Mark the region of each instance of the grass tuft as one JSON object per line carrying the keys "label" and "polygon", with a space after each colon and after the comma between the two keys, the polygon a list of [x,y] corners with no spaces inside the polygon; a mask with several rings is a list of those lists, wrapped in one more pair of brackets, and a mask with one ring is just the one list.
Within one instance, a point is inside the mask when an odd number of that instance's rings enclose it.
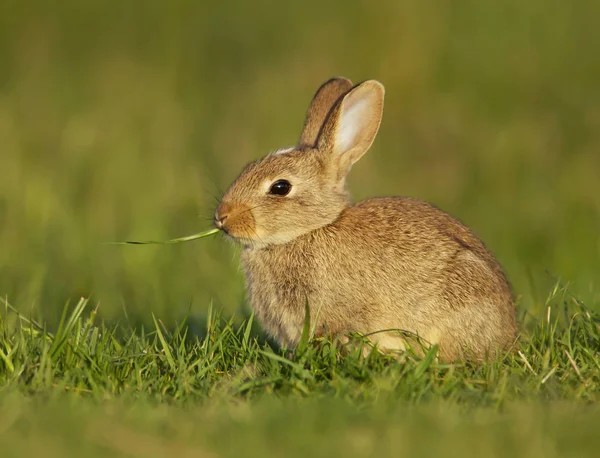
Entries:
{"label": "grass tuft", "polygon": [[[276,347],[254,332],[254,316],[240,321],[210,309],[203,334],[193,334],[187,320],[177,325],[167,325],[153,315],[153,326],[148,330],[98,322],[97,313],[86,299],[65,308],[55,333],[4,301],[6,312],[0,318],[0,435],[4,433],[5,449],[33,455],[20,434],[23,421],[38,439],[32,443],[46,449],[46,437],[61,437],[56,457],[88,450],[91,456],[281,456],[281,449],[288,456],[331,456],[343,452],[344,456],[445,456],[451,449],[464,456],[561,456],[558,451],[578,451],[580,457],[593,450],[599,413],[595,407],[600,389],[600,315],[564,291],[551,295],[541,316],[528,316],[516,351],[480,365],[464,363],[444,364],[437,362],[435,346],[420,358],[410,350],[395,357],[374,352],[363,356],[361,339],[342,344],[337,340],[315,339],[311,336],[308,306],[301,347],[294,351]],[[530,441],[541,444],[552,438],[551,448],[532,448]],[[419,431],[431,431],[439,440],[431,442]],[[318,451],[306,451],[307,444],[318,444]],[[60,417],[60,428],[53,426]],[[236,441],[227,440],[234,433]]]}
{"label": "grass tuft", "polygon": [[218,395],[248,399],[270,394],[281,396],[326,396],[341,397],[356,403],[373,402],[382,397],[411,404],[427,399],[443,399],[474,408],[481,406],[500,406],[514,399],[539,399],[597,401],[600,384],[600,315],[569,295],[564,301],[549,303],[542,316],[529,319],[516,351],[501,358],[479,365],[465,363],[443,364],[436,362],[434,347],[422,359],[410,351],[394,356],[372,353],[363,358],[360,345],[351,345],[343,352],[339,340],[311,339],[308,309],[302,344],[295,352],[277,348],[253,333],[253,318],[239,322],[212,311],[207,321],[206,336],[190,335],[187,325],[167,326],[153,316],[155,328],[135,330],[96,322],[96,310],[86,313],[91,305],[83,298],[73,308],[65,307],[58,329],[53,333],[19,313],[5,301],[9,315],[2,319],[0,330],[0,382],[6,388],[28,393],[74,392],[99,398],[122,396],[148,396],[157,401],[191,403],[204,401]]}

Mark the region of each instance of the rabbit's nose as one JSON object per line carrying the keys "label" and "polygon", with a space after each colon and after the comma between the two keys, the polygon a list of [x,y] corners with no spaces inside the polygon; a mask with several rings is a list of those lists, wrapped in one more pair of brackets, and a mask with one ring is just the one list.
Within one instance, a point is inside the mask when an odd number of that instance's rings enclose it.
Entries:
{"label": "rabbit's nose", "polygon": [[229,216],[225,215],[221,217],[219,217],[215,216],[215,222],[214,220],[215,226],[219,229],[223,229],[224,224],[226,220],[228,217]]}
{"label": "rabbit's nose", "polygon": [[214,222],[215,225],[218,229],[225,230],[224,226],[228,218],[230,213],[230,206],[222,202],[217,209],[215,213]]}

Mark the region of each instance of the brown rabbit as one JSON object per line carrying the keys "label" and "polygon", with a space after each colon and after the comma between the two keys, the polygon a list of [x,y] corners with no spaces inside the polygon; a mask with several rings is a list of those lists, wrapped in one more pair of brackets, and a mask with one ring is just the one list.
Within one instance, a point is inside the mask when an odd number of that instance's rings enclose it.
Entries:
{"label": "brown rabbit", "polygon": [[299,342],[308,302],[316,335],[346,335],[352,332],[368,334],[371,342],[382,350],[401,350],[406,348],[406,335],[389,329],[403,330],[432,345],[439,344],[441,359],[446,361],[464,358],[481,360],[507,349],[516,337],[515,307],[509,286],[501,267],[484,245],[468,228],[449,215],[427,203],[408,197],[371,198],[352,205],[346,186],[346,177],[350,169],[369,149],[378,131],[383,112],[384,88],[378,81],[370,80],[354,86],[345,78],[334,78],[321,85],[310,104],[298,146],[276,151],[246,167],[224,195],[215,215],[215,225],[243,245],[242,260],[250,303],[265,329],[282,345],[295,346]]}

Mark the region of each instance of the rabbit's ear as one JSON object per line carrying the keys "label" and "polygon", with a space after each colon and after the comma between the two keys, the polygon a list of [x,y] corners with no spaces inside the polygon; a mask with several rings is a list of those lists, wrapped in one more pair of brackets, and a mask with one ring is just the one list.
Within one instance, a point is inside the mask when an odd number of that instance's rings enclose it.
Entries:
{"label": "rabbit's ear", "polygon": [[378,131],[382,117],[385,91],[382,84],[374,80],[369,80],[357,85],[340,100],[331,111],[320,133],[317,143],[318,150],[334,154],[340,176],[344,176],[355,162],[359,160],[370,147]]}
{"label": "rabbit's ear", "polygon": [[352,82],[345,78],[341,77],[337,77],[329,80],[322,84],[315,94],[309,106],[306,116],[302,133],[297,147],[315,147],[319,133],[331,109],[339,98],[346,93],[352,88]]}

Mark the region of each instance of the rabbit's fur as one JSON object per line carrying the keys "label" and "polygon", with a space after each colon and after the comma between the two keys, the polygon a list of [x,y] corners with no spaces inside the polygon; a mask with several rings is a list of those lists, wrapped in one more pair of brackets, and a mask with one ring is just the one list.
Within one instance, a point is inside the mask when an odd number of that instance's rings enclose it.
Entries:
{"label": "rabbit's fur", "polygon": [[[463,358],[484,359],[508,348],[516,338],[515,308],[509,285],[499,264],[478,238],[459,221],[427,203],[407,197],[372,198],[352,205],[344,180],[351,167],[371,146],[379,127],[383,111],[384,87],[374,79],[355,86],[345,78],[334,78],[321,85],[311,103],[297,147],[277,151],[247,166],[224,195],[215,215],[215,224],[244,247],[241,259],[246,278],[249,300],[263,327],[283,345],[292,347],[299,343],[308,302],[316,335],[345,335],[351,332],[369,334],[372,343],[385,350],[404,349],[407,342],[401,333],[376,331],[395,329],[407,331],[430,344],[438,344],[442,361]],[[272,183],[287,179],[292,190],[286,196],[269,194]]]}

